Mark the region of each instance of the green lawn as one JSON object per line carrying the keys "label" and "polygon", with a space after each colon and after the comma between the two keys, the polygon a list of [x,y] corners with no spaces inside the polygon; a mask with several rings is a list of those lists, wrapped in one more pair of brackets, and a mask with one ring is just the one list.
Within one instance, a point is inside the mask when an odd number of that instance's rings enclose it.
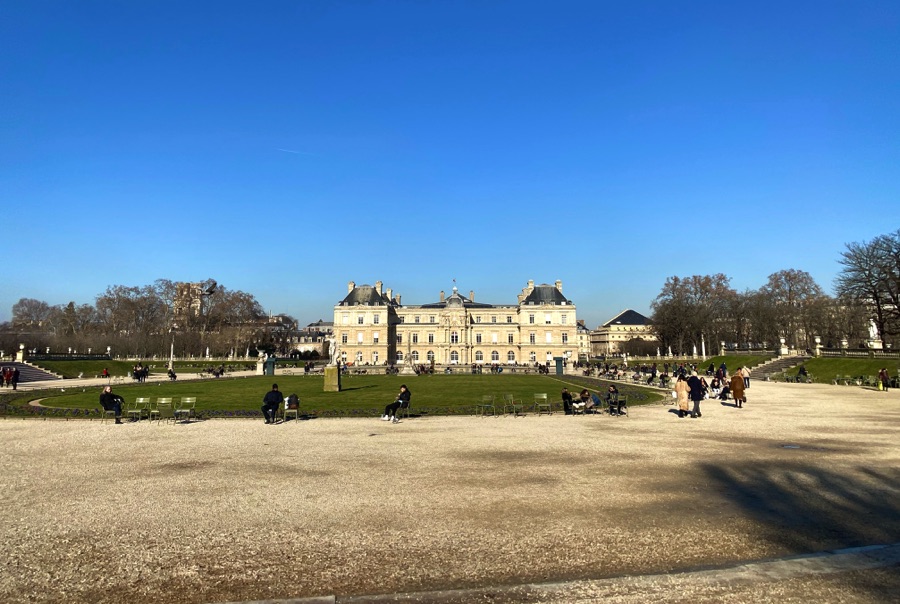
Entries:
{"label": "green lawn", "polygon": [[[300,398],[302,412],[320,415],[378,415],[386,405],[394,400],[401,384],[406,383],[412,392],[412,413],[443,414],[470,414],[483,395],[495,395],[497,405],[502,406],[503,395],[509,393],[529,405],[533,402],[535,393],[547,393],[549,400],[560,403],[559,393],[564,385],[578,393],[583,386],[602,393],[606,387],[605,383],[594,379],[570,376],[508,375],[462,375],[407,376],[355,376],[342,378],[342,392],[324,392],[322,376],[277,376],[278,387],[285,395],[296,393]],[[197,397],[197,409],[209,415],[254,415],[258,413],[265,393],[270,389],[274,378],[267,376],[121,385],[114,388],[128,403],[139,397]],[[55,389],[33,394],[27,399],[41,397],[43,405],[71,410],[99,409],[98,398],[101,391],[99,387]],[[662,400],[663,392],[619,383],[620,392],[629,396],[629,403],[635,405]],[[21,397],[12,405],[20,407],[27,400]]]}
{"label": "green lawn", "polygon": [[[810,359],[804,363],[808,372],[817,383],[831,383],[833,379],[844,376],[859,377],[876,376],[881,368],[886,368],[891,376],[897,376],[900,372],[900,359],[852,359],[840,357],[842,358],[826,358]],[[798,369],[794,368],[785,374],[791,377],[796,376]]]}
{"label": "green lawn", "polygon": [[[37,366],[60,375],[66,378],[77,378],[81,373],[85,377],[92,377],[99,376],[105,367],[112,376],[126,376],[130,378],[134,366],[139,361],[126,361],[116,360],[108,361],[78,360],[76,361],[41,361],[36,363]],[[208,361],[197,360],[193,361],[175,361],[175,373],[198,373],[210,367],[218,367],[223,361]],[[142,364],[150,369],[151,373],[166,373],[168,366],[168,360],[142,360]],[[244,362],[225,363],[227,370],[238,370],[255,369],[256,361]],[[280,366],[287,366],[290,364],[283,364]]]}

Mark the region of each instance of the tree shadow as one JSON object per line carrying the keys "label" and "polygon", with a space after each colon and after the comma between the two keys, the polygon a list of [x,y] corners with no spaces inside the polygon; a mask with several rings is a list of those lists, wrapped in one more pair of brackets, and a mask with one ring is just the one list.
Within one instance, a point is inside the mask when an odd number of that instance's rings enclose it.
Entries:
{"label": "tree shadow", "polygon": [[[798,553],[803,553],[858,546],[895,543],[900,541],[900,469],[859,467],[825,468],[798,460],[774,464],[766,462],[743,462],[727,465],[703,464],[701,469],[730,505],[739,506],[745,514],[763,527],[762,537]],[[816,455],[817,452],[798,445],[784,445],[802,455]]]}

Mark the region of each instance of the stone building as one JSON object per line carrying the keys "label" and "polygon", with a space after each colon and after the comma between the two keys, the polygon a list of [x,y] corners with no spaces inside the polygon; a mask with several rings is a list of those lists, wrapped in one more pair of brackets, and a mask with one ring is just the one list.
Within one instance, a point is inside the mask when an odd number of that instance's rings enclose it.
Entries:
{"label": "stone building", "polygon": [[442,290],[436,302],[406,306],[401,303],[401,296],[377,281],[374,286],[358,285],[351,281],[345,298],[334,307],[334,335],[341,359],[347,363],[376,365],[405,363],[407,359],[415,364],[459,365],[481,364],[523,365],[546,364],[560,356],[575,360],[578,354],[576,306],[562,294],[562,281],[556,281],[554,285],[536,285],[531,280],[513,303],[500,305],[476,302],[474,291],[470,291],[468,297],[461,295],[455,286],[448,297]]}
{"label": "stone building", "polygon": [[621,354],[625,343],[633,339],[639,339],[649,342],[656,342],[657,338],[650,327],[650,319],[634,310],[626,309],[590,333],[592,355],[596,356]]}

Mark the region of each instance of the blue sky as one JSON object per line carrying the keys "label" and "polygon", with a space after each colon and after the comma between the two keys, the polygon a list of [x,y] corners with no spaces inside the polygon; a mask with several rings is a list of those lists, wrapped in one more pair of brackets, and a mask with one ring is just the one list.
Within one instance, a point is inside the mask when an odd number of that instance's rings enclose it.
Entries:
{"label": "blue sky", "polygon": [[0,3],[0,189],[8,266],[0,294],[0,320],[9,320],[14,302],[25,296],[53,304],[90,303],[110,285],[147,285],[159,278],[192,281],[214,278],[227,287],[253,293],[268,312],[291,314],[304,323],[330,318],[349,281],[372,284],[379,279],[410,304],[430,302],[456,284],[481,302],[512,303],[529,279],[548,284],[558,279],[592,329],[627,307],[646,313],[667,277],[724,272],[737,290],[759,288],[776,270],[805,269],[830,293],[844,244],[900,229],[900,2],[726,2],[483,1],[182,2],[29,0]]}

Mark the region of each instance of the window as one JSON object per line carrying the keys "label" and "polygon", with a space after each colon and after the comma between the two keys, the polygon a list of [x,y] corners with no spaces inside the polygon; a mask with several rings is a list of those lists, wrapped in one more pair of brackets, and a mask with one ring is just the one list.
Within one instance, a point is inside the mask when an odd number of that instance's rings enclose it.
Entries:
{"label": "window", "polygon": [[451,334],[450,338],[451,344],[458,344],[459,342],[459,333],[455,331],[454,330]]}
{"label": "window", "polygon": [[414,362],[418,362],[419,360],[419,355],[418,351],[412,351],[411,354],[411,356]]}
{"label": "window", "polygon": [[532,363],[536,362],[536,354],[533,352],[532,351],[529,355],[529,359]]}
{"label": "window", "polygon": [[508,351],[507,356],[507,362],[512,363],[514,363],[516,359],[514,351]]}
{"label": "window", "polygon": [[566,332],[562,333],[562,342],[563,344],[567,344],[568,342],[568,333],[564,333]]}
{"label": "window", "polygon": [[427,340],[429,344],[433,344],[434,342],[434,334],[432,333],[428,333],[427,336]]}
{"label": "window", "polygon": [[530,313],[529,316],[529,324],[534,324],[535,322],[535,315],[532,313]]}
{"label": "window", "polygon": [[357,343],[362,343],[363,341],[363,334],[362,332],[358,332],[357,335]]}
{"label": "window", "polygon": [[429,363],[434,362],[435,356],[433,351],[428,351],[426,354],[426,358]]}
{"label": "window", "polygon": [[402,344],[403,337],[402,334],[398,333],[396,336],[396,343],[398,344]]}
{"label": "window", "polygon": [[379,314],[375,314],[373,318],[373,323],[375,324],[379,324],[380,322],[380,316]]}
{"label": "window", "polygon": [[374,364],[378,364],[379,360],[379,354],[376,350],[372,355],[372,363]]}
{"label": "window", "polygon": [[431,316],[429,316],[429,323],[435,323],[435,316],[433,315]]}
{"label": "window", "polygon": [[411,340],[413,344],[417,344],[418,342],[418,333],[413,333],[411,337],[413,339]]}
{"label": "window", "polygon": [[347,325],[349,324],[350,320],[349,313],[342,313],[342,324]]}
{"label": "window", "polygon": [[506,317],[507,321],[505,322],[509,323],[512,323],[513,321],[513,317],[510,315],[509,315]]}
{"label": "window", "polygon": [[529,335],[529,343],[532,344],[536,344],[536,336],[535,332],[530,332]]}
{"label": "window", "polygon": [[476,316],[476,318],[475,322],[477,323],[481,323],[482,316]]}
{"label": "window", "polygon": [[396,354],[396,361],[398,362],[402,362],[404,357],[403,356],[403,352],[398,350]]}
{"label": "window", "polygon": [[379,342],[379,332],[374,332],[373,335],[373,342],[374,344],[378,344]]}
{"label": "window", "polygon": [[420,324],[420,316],[416,315],[415,317],[414,315],[414,323],[418,324],[419,322]]}
{"label": "window", "polygon": [[480,351],[476,351],[475,356],[475,361],[478,362],[483,362],[483,353]]}
{"label": "window", "polygon": [[357,352],[356,355],[356,362],[358,363],[362,363],[363,359],[363,355],[362,352]]}
{"label": "window", "polygon": [[549,365],[551,363],[553,358],[552,356],[552,352],[548,351],[546,354],[546,360]]}
{"label": "window", "polygon": [[561,317],[561,324],[566,325],[567,323],[567,316],[566,314],[562,314]]}
{"label": "window", "polygon": [[545,313],[545,324],[547,324],[548,325],[552,323],[552,315],[549,313]]}
{"label": "window", "polygon": [[514,342],[514,334],[512,333],[508,333],[508,342],[509,344],[513,344]]}
{"label": "window", "polygon": [[496,316],[492,316],[491,319],[491,323],[497,323],[497,318]]}
{"label": "window", "polygon": [[357,319],[357,323],[361,325],[362,324],[364,324],[364,316],[362,315],[358,315]]}
{"label": "window", "polygon": [[476,344],[481,344],[482,342],[482,335],[483,334],[479,333],[475,335],[476,339]]}
{"label": "window", "polygon": [[546,332],[545,333],[545,339],[546,343],[552,343],[552,332],[548,332],[550,331]]}
{"label": "window", "polygon": [[500,359],[499,352],[495,350],[491,352],[491,361],[494,362],[498,362]]}
{"label": "window", "polygon": [[347,344],[348,342],[348,334],[346,333],[342,333],[341,338],[341,343],[343,344]]}
{"label": "window", "polygon": [[459,362],[459,353],[456,351],[452,351],[450,357],[451,363],[456,364]]}
{"label": "window", "polygon": [[405,323],[405,316],[399,316],[399,323]]}

